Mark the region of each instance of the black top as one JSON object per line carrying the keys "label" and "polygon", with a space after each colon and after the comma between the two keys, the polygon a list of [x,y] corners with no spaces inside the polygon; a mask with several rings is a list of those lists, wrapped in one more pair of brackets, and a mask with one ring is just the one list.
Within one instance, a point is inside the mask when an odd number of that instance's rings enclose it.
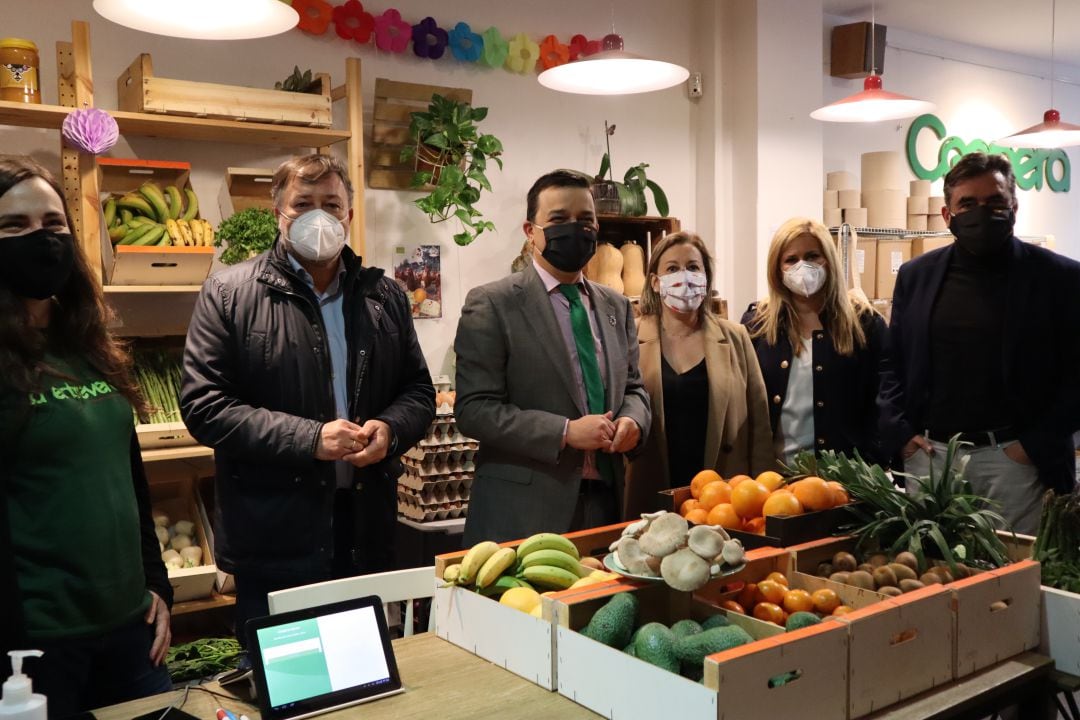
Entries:
{"label": "black top", "polygon": [[1003,391],[1004,377],[1003,353],[1005,308],[1008,289],[1007,257],[998,256],[985,258],[972,255],[958,245],[954,250],[938,297],[932,309],[929,328],[930,356],[930,387],[926,416],[926,426],[934,436],[946,437],[958,432],[1004,429],[1012,424],[1010,414]]}
{"label": "black top", "polygon": [[665,429],[671,487],[688,486],[693,477],[701,470],[704,459],[709,399],[709,380],[704,359],[693,368],[681,374],[675,372],[664,357],[662,361],[662,374]]}

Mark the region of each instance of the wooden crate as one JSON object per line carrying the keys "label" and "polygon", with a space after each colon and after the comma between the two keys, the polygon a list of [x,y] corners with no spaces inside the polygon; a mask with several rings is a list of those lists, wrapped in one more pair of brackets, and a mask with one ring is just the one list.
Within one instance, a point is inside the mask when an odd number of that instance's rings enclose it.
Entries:
{"label": "wooden crate", "polygon": [[150,498],[153,509],[168,514],[173,522],[182,519],[193,521],[196,539],[203,552],[203,565],[198,567],[169,570],[168,575],[176,603],[211,597],[217,576],[217,570],[196,500],[194,475],[183,469],[150,484]]}
{"label": "wooden crate", "polygon": [[328,128],[332,126],[332,102],[329,76],[324,74],[317,75],[321,85],[321,93],[300,93],[269,89],[241,87],[212,83],[168,79],[154,76],[151,55],[144,53],[139,55],[117,80],[118,108],[123,111],[174,115]]}
{"label": "wooden crate", "polygon": [[191,435],[183,422],[168,422],[164,423],[141,423],[136,426],[136,433],[140,448],[144,450],[195,445],[196,441]]}
{"label": "wooden crate", "polygon": [[251,208],[272,210],[271,186],[275,171],[273,169],[230,167],[226,171],[225,181],[218,197],[220,216],[223,220],[238,212]]}
{"label": "wooden crate", "polygon": [[371,149],[368,161],[368,185],[373,188],[394,189],[412,189],[411,180],[415,171],[413,161],[401,162],[400,157],[402,149],[413,143],[407,134],[412,112],[425,111],[434,93],[459,102],[472,103],[472,90],[464,88],[454,88],[395,81],[376,77]]}

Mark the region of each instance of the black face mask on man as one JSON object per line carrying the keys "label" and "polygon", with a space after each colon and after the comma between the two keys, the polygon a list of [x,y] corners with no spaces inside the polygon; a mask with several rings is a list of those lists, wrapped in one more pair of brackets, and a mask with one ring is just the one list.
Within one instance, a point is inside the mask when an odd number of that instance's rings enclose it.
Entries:
{"label": "black face mask on man", "polygon": [[980,205],[961,213],[953,215],[949,227],[959,246],[973,255],[986,256],[998,253],[1005,247],[1012,236],[1015,220],[1015,215],[1012,209],[1005,207],[994,207],[986,205]]}
{"label": "black face mask on man", "polygon": [[0,281],[9,286],[14,293],[21,297],[41,300],[51,297],[61,290],[70,276],[74,262],[74,248],[72,235],[68,233],[55,233],[43,228],[22,235],[0,238],[0,256],[3,260],[0,266]]}
{"label": "black face mask on man", "polygon": [[547,226],[543,228],[545,239],[545,248],[540,255],[557,269],[564,272],[579,272],[596,253],[597,231],[593,223],[576,221]]}

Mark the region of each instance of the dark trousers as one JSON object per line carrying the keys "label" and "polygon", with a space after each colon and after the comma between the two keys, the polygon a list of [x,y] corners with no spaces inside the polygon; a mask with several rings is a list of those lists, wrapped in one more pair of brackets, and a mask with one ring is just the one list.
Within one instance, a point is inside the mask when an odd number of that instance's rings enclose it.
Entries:
{"label": "dark trousers", "polygon": [[23,669],[32,679],[34,692],[46,695],[49,718],[62,718],[73,714],[169,691],[172,685],[166,666],[152,667],[150,660],[150,650],[153,640],[154,627],[139,620],[134,623],[108,633],[85,639],[30,641],[32,646],[45,652],[42,658],[26,658]]}
{"label": "dark trousers", "polygon": [[616,523],[620,521],[620,513],[618,508],[614,491],[611,485],[602,481],[582,479],[577,503],[571,523],[570,531],[582,530]]}

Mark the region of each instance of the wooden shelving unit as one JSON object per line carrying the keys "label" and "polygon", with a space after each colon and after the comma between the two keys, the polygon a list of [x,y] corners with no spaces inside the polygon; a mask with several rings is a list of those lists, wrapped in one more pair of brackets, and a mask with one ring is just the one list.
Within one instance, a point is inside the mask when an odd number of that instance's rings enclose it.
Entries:
{"label": "wooden shelving unit", "polygon": [[215,591],[210,598],[175,603],[172,608],[172,615],[176,616],[217,609],[235,605],[236,601],[235,595],[227,594],[222,594]]}
{"label": "wooden shelving unit", "polygon": [[200,445],[142,450],[142,458],[145,463],[167,461],[190,460],[213,457],[214,452],[212,448]]}
{"label": "wooden shelving unit", "polygon": [[116,334],[126,337],[156,337],[185,335],[201,287],[181,285],[173,286],[108,286],[104,287],[106,302],[115,314],[115,323],[111,328]]}

